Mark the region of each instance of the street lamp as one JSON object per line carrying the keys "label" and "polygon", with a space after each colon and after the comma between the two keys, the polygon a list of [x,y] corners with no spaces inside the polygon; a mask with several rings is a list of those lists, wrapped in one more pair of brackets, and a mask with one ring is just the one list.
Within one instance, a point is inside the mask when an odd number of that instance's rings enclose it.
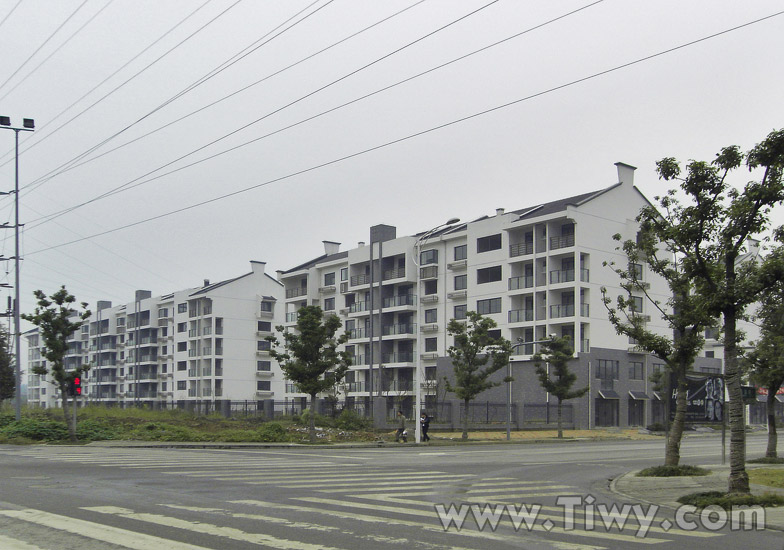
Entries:
{"label": "street lamp", "polygon": [[[511,441],[512,394],[511,355],[507,367],[507,386],[508,384],[507,393],[507,410],[506,437],[507,441]],[[518,339],[518,343],[512,345],[512,349],[515,350],[521,346],[545,343],[554,340],[556,335],[552,334],[548,339],[525,342],[520,338]]]}
{"label": "street lamp", "polygon": [[416,443],[421,443],[421,425],[420,418],[422,405],[421,386],[422,379],[421,372],[421,287],[420,258],[422,245],[440,229],[459,223],[460,219],[455,217],[423,233],[417,240],[414,245],[414,264],[416,267],[417,291],[417,310],[416,367],[414,379],[415,391],[415,412],[414,416],[415,430],[415,439]]}
{"label": "street lamp", "polygon": [[23,119],[23,127],[12,127],[10,117],[0,115],[0,128],[13,130],[15,134],[15,187],[14,191],[15,199],[15,288],[14,314],[15,334],[14,333],[15,351],[15,417],[18,422],[21,418],[21,340],[20,317],[20,261],[19,230],[20,226],[19,219],[19,131],[34,131],[35,124],[33,119]]}

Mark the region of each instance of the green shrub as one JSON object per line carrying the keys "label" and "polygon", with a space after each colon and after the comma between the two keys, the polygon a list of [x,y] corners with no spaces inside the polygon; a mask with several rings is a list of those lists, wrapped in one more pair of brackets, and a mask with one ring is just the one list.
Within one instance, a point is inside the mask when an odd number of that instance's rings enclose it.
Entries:
{"label": "green shrub", "polygon": [[0,414],[0,428],[1,428],[15,421],[15,415],[11,414]]}
{"label": "green shrub", "polygon": [[679,465],[675,466],[667,465],[662,465],[644,469],[636,474],[639,477],[667,477],[690,476],[704,476],[710,474],[710,471],[693,465]]}
{"label": "green shrub", "polygon": [[114,428],[96,420],[87,419],[78,421],[76,431],[78,440],[96,441],[118,439],[119,435]]}
{"label": "green shrub", "polygon": [[338,417],[335,424],[337,428],[349,431],[365,431],[371,428],[372,424],[371,420],[361,416],[354,411],[345,408]]}
{"label": "green shrub", "polygon": [[257,429],[258,441],[263,442],[285,442],[289,440],[288,433],[282,425],[276,422],[269,422]]}
{"label": "green shrub", "polygon": [[753,459],[745,461],[748,463],[761,464],[784,464],[784,457],[762,457],[760,458]]}
{"label": "green shrub", "polygon": [[131,439],[154,441],[202,441],[204,438],[192,429],[182,426],[177,426],[164,423],[154,423],[148,423],[134,430],[129,434]]}
{"label": "green shrub", "polygon": [[666,430],[665,426],[661,423],[654,423],[648,426],[647,425],[647,430],[654,432],[662,432],[666,431]]}
{"label": "green shrub", "polygon": [[[333,419],[320,414],[316,413],[315,420],[315,425],[322,427],[334,427],[335,423]],[[309,426],[310,416],[310,409],[304,409],[300,415],[299,419],[299,423],[304,426]]]}
{"label": "green shrub", "polygon": [[21,438],[38,441],[52,441],[66,439],[69,437],[67,428],[64,423],[50,420],[23,417],[18,421],[14,421],[0,428],[0,434],[8,439]]}
{"label": "green shrub", "polygon": [[775,507],[784,505],[784,496],[766,492],[761,495],[743,494],[734,494],[717,491],[708,491],[685,495],[677,499],[679,503],[692,505],[700,509],[712,505],[717,505],[729,512],[734,506],[751,506],[756,505],[766,507]]}

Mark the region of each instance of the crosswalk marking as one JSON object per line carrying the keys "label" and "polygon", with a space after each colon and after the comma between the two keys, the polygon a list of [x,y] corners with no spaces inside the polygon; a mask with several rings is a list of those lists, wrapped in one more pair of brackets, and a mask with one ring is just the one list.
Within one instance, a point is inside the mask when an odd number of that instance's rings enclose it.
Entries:
{"label": "crosswalk marking", "polygon": [[[433,483],[442,483],[450,479],[464,479],[474,477],[474,474],[447,474],[415,476],[395,474],[391,476],[376,477],[376,480],[379,485],[383,485],[385,481],[393,484],[395,480],[401,480],[403,476],[409,481],[425,482],[429,479],[433,479]],[[344,478],[322,477],[322,482],[317,481],[289,483],[277,481],[273,484],[288,488],[307,487],[316,486],[320,487],[343,486],[347,482],[365,482],[369,481],[367,478],[357,477]],[[271,482],[265,480],[261,482],[252,482],[252,484],[270,484]],[[416,479],[421,477],[423,479]]]}
{"label": "crosswalk marking", "polygon": [[24,509],[22,510],[0,510],[0,514],[9,517],[82,536],[134,550],[209,550],[204,547],[179,542],[105,525],[99,525],[95,523],[33,509]]}
{"label": "crosswalk marking", "polygon": [[84,507],[83,510],[104,514],[108,514],[163,526],[176,528],[208,535],[218,536],[238,541],[269,545],[274,548],[282,550],[346,550],[341,548],[286,539],[275,537],[261,533],[250,533],[234,528],[205,523],[188,521],[173,517],[146,513],[137,513],[132,510],[113,506],[105,506],[103,507]]}
{"label": "crosswalk marking", "polygon": [[[330,510],[325,508],[268,502],[256,500],[237,500],[232,503],[289,510],[356,520],[358,521],[388,525],[398,525],[408,527],[414,527],[424,530],[461,537],[481,539],[485,541],[492,540],[520,545],[520,537],[489,532],[483,532],[467,530],[445,532],[441,526],[423,522],[366,514],[360,514],[344,511]],[[598,546],[539,539],[540,543],[545,543],[566,550],[604,550],[604,547]]]}
{"label": "crosswalk marking", "polygon": [[20,540],[9,537],[8,536],[0,535],[0,547],[4,550],[44,550],[39,547]]}

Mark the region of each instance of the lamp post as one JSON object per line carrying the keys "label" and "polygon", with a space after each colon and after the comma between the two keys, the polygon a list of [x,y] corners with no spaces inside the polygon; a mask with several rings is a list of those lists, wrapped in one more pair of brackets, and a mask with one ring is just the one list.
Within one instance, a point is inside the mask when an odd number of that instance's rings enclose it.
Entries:
{"label": "lamp post", "polygon": [[437,231],[443,228],[459,223],[460,219],[455,217],[423,233],[417,240],[414,245],[414,264],[416,268],[417,292],[416,297],[417,305],[416,356],[416,367],[414,375],[415,397],[415,410],[414,414],[415,430],[415,439],[416,443],[421,443],[421,423],[419,418],[422,406],[421,385],[422,381],[421,370],[421,280],[419,269],[421,258],[420,259],[422,245]]}
{"label": "lamp post", "polygon": [[[507,395],[507,411],[506,434],[507,441],[511,440],[512,395],[511,356],[508,365],[507,378],[508,382]],[[512,349],[514,350],[521,346],[538,344],[552,341],[555,337],[555,335],[550,335],[549,339],[542,340],[538,340],[527,342],[523,342],[521,337],[518,339],[518,343],[512,345]]]}
{"label": "lamp post", "polygon": [[20,263],[19,230],[20,226],[19,219],[19,131],[34,131],[35,125],[33,119],[23,119],[23,127],[19,128],[11,126],[10,117],[0,115],[0,128],[13,130],[15,134],[15,186],[14,190],[15,200],[15,284],[14,317],[15,332],[14,336],[15,352],[15,417],[17,421],[21,419],[21,352],[20,305]]}

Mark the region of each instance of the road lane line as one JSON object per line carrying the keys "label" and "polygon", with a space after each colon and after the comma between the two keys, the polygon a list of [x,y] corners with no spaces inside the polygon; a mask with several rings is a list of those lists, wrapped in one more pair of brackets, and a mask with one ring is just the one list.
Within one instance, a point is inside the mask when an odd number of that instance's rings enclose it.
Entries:
{"label": "road lane line", "polygon": [[260,533],[250,533],[234,528],[199,522],[194,522],[168,516],[146,513],[137,513],[132,510],[113,506],[103,506],[101,507],[84,507],[83,510],[120,517],[163,526],[219,537],[228,538],[236,541],[267,545],[280,550],[348,550],[336,547],[332,547],[321,544],[311,544],[306,542],[284,539]]}
{"label": "road lane line", "polygon": [[50,528],[71,533],[99,541],[113,544],[134,550],[210,550],[204,547],[183,543],[115,527],[32,509],[25,509],[21,510],[1,510],[0,514],[5,516]]}

